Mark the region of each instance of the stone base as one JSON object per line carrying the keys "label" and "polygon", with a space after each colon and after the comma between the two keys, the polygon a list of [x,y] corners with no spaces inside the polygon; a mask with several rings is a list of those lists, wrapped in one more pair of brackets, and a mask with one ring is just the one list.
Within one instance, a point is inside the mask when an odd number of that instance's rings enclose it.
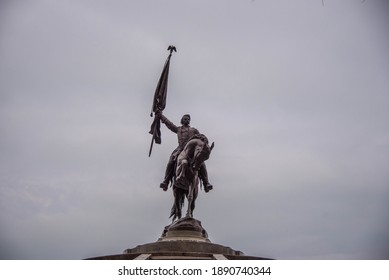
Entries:
{"label": "stone base", "polygon": [[230,259],[240,260],[249,259],[269,259],[259,257],[245,256],[241,251],[237,251],[225,246],[213,243],[208,238],[208,234],[202,226],[200,221],[192,218],[183,218],[165,227],[161,236],[157,242],[149,243],[137,246],[134,248],[124,250],[123,254],[106,256],[91,258],[90,259],[95,260],[99,259],[104,260],[128,260],[132,259],[143,260],[163,260],[196,259],[225,259],[223,260]]}
{"label": "stone base", "polygon": [[162,234],[161,238],[158,239],[158,241],[176,241],[180,240],[185,241],[210,242],[206,230],[202,227],[201,222],[195,219],[186,217],[181,219],[180,219],[170,225],[166,226]]}

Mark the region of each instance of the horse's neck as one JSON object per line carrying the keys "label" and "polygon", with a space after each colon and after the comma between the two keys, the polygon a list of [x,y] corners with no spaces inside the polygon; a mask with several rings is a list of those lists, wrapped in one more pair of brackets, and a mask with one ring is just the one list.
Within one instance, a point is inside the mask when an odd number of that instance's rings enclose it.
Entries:
{"label": "horse's neck", "polygon": [[189,157],[193,157],[195,151],[197,146],[200,144],[198,140],[196,139],[189,141],[186,146],[186,152]]}

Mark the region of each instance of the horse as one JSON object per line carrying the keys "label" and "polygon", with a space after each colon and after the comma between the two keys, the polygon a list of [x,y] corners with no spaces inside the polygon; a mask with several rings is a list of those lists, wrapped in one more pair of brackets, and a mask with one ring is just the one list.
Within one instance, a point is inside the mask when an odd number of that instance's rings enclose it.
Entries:
{"label": "horse", "polygon": [[182,215],[182,208],[184,204],[185,196],[188,201],[188,206],[186,216],[192,218],[193,216],[193,211],[195,207],[195,203],[198,193],[199,179],[198,172],[201,166],[209,157],[214,146],[214,142],[210,147],[208,144],[208,140],[206,136],[202,134],[197,134],[190,138],[178,156],[175,171],[175,176],[173,184],[174,203],[169,218],[173,217],[172,222],[177,218],[180,219]]}

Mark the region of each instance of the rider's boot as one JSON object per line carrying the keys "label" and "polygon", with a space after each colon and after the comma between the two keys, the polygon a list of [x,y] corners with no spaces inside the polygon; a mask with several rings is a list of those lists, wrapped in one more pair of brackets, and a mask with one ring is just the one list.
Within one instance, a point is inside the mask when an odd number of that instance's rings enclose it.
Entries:
{"label": "rider's boot", "polygon": [[208,192],[213,189],[213,185],[209,183],[207,170],[204,162],[200,167],[199,174],[200,180],[201,178],[204,187],[204,191],[207,192]]}
{"label": "rider's boot", "polygon": [[164,189],[163,190],[163,191],[167,191],[168,187],[168,182],[163,181],[160,185],[160,188]]}

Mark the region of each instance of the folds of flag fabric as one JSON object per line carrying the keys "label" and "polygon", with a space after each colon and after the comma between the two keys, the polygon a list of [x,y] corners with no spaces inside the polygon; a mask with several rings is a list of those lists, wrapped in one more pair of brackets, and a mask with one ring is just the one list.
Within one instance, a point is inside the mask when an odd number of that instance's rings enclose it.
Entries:
{"label": "folds of flag fabric", "polygon": [[[167,93],[168,83],[169,68],[170,64],[171,52],[166,61],[162,72],[156,88],[153,100],[152,110],[151,117],[153,112],[157,112],[158,111],[162,112],[165,108],[166,104]],[[158,143],[156,144],[161,144],[160,117],[155,113],[153,122],[150,129],[149,133],[153,135],[149,155],[150,156],[152,149],[153,142]]]}

